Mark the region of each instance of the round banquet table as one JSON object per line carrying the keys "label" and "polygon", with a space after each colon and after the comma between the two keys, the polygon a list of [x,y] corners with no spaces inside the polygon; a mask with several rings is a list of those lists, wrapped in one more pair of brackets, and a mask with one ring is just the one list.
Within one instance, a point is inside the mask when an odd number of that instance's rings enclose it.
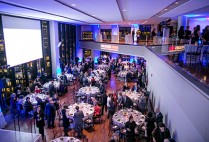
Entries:
{"label": "round banquet table", "polygon": [[[96,76],[94,76],[95,81],[98,82],[100,79],[100,77]],[[93,76],[88,76],[87,78],[88,82],[91,82],[91,80]]]}
{"label": "round banquet table", "polygon": [[66,113],[69,118],[72,119],[73,119],[74,114],[76,111],[76,106],[79,106],[79,110],[82,110],[84,114],[84,118],[82,119],[92,118],[94,113],[94,109],[93,105],[86,103],[77,103],[73,104],[69,106],[68,105],[68,109],[66,109]]}
{"label": "round banquet table", "polygon": [[124,78],[125,78],[127,74],[129,71],[120,71],[118,74],[119,77]]}
{"label": "round banquet table", "polygon": [[4,128],[7,124],[5,120],[4,116],[2,112],[0,112],[0,129]]}
{"label": "round banquet table", "polygon": [[97,65],[97,69],[106,69],[110,66],[103,64],[101,65]]}
{"label": "round banquet table", "polygon": [[[71,74],[65,73],[66,76],[68,81],[71,80],[73,80],[73,74]],[[61,74],[59,77],[58,75],[58,80],[63,80],[61,79],[62,75]]]}
{"label": "round banquet table", "polygon": [[60,137],[58,138],[57,138],[53,140],[50,141],[52,142],[80,142],[82,141],[78,139],[73,137]]}
{"label": "round banquet table", "polygon": [[86,95],[88,98],[94,96],[100,92],[100,91],[98,87],[91,86],[87,87],[88,86],[84,87],[83,87],[78,90],[78,94],[81,95]]}
{"label": "round banquet table", "polygon": [[[56,89],[59,89],[60,85],[60,82],[56,81],[54,81],[54,85]],[[44,88],[49,89],[49,84],[52,82],[50,81],[46,83],[43,85]]]}
{"label": "round banquet table", "polygon": [[130,109],[122,109],[120,110],[114,114],[112,120],[113,118],[113,122],[114,124],[119,126],[120,127],[125,127],[125,123],[130,119],[128,118],[132,115],[135,122],[136,122],[137,126],[142,126],[144,124],[145,120],[145,116],[140,112],[136,110]]}
{"label": "round banquet table", "polygon": [[101,75],[106,73],[106,71],[101,69],[99,69],[91,71],[97,76],[101,76]]}
{"label": "round banquet table", "polygon": [[25,103],[27,97],[31,98],[30,99],[30,101],[33,105],[37,105],[36,97],[38,97],[44,102],[47,96],[48,95],[42,94],[30,94],[26,96],[23,98],[23,103]]}
{"label": "round banquet table", "polygon": [[142,94],[138,92],[132,91],[125,91],[127,92],[122,92],[122,93],[127,95],[125,96],[128,96],[133,102],[138,103],[138,102],[141,98]]}

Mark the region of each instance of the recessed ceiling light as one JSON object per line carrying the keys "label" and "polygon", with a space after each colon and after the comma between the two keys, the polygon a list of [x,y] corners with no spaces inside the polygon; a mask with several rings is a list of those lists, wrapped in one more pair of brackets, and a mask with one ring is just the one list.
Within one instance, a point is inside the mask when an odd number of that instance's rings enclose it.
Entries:
{"label": "recessed ceiling light", "polygon": [[95,17],[97,15],[91,15]]}
{"label": "recessed ceiling light", "polygon": [[166,8],[165,10],[167,10]]}
{"label": "recessed ceiling light", "polygon": [[147,22],[146,20],[145,22]]}
{"label": "recessed ceiling light", "polygon": [[71,4],[71,6],[75,7],[77,5],[75,4]]}
{"label": "recessed ceiling light", "polygon": [[124,12],[126,12],[126,9],[121,10]]}
{"label": "recessed ceiling light", "polygon": [[174,3],[177,4],[178,4],[178,0],[177,2]]}

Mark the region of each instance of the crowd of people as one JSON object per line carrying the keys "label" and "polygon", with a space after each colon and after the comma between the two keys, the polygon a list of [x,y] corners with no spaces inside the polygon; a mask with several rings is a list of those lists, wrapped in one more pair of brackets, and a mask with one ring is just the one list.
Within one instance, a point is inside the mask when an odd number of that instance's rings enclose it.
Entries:
{"label": "crowd of people", "polygon": [[[145,124],[147,141],[153,140],[157,142],[161,142],[165,139],[168,140],[171,138],[169,130],[163,122],[163,115],[159,112],[159,108],[156,112],[151,112],[148,108],[148,103],[149,93],[147,90],[146,61],[140,58],[132,63],[125,61],[126,63],[122,63],[124,60],[123,56],[113,59],[108,55],[103,55],[98,58],[98,62],[97,65],[94,64],[92,58],[90,57],[81,63],[65,65],[63,69],[63,72],[60,76],[60,80],[55,80],[60,82],[60,88],[55,88],[54,79],[50,80],[48,90],[43,89],[42,81],[38,78],[33,82],[34,89],[32,90],[28,87],[23,93],[21,86],[17,84],[16,91],[11,96],[11,112],[14,114],[20,114],[24,111],[26,117],[33,116],[36,122],[36,126],[38,127],[39,131],[43,138],[45,137],[44,129],[46,120],[48,129],[52,129],[56,127],[55,122],[56,115],[61,115],[64,135],[68,137],[68,132],[74,129],[80,139],[83,134],[82,134],[84,119],[84,112],[77,106],[72,120],[67,114],[68,106],[64,104],[61,105],[59,97],[65,94],[61,88],[61,87],[65,88],[69,85],[71,85],[65,74],[72,74],[76,78],[77,84],[80,87],[93,86],[99,88],[99,96],[95,95],[88,98],[88,100],[78,100],[81,102],[89,103],[94,106],[93,122],[102,116],[107,113],[107,118],[111,122],[114,114],[121,109],[127,108],[134,109],[141,112],[142,114],[146,115]],[[123,88],[118,88],[112,92],[108,93],[106,90],[107,83],[111,78],[113,73],[117,77],[118,72],[125,70],[132,70],[132,74],[126,76],[127,80],[125,80]],[[126,136],[127,137],[134,141],[137,134],[135,132],[136,124],[132,116],[130,116],[129,121],[124,124],[127,131]],[[137,102],[135,102],[126,95],[126,91],[131,91],[141,93],[141,99]],[[32,93],[36,94],[34,95],[37,102],[34,106],[27,95]],[[43,99],[35,95],[40,93],[44,93],[47,97]],[[118,137],[114,134],[110,141],[117,141]],[[109,66],[104,68],[98,68],[99,65],[105,65]],[[135,82],[134,85],[130,85],[130,82]],[[74,127],[70,126],[73,121]],[[98,72],[102,70],[102,73]],[[126,56],[125,60],[127,60]]]}
{"label": "crowd of people", "polygon": [[182,25],[178,31],[178,38],[181,40],[185,39],[185,41],[186,39],[188,44],[188,42],[191,38],[191,44],[196,44],[194,43],[199,44],[200,42],[204,45],[209,45],[209,25],[206,26],[202,31],[201,33],[200,29],[201,29],[200,25],[197,25],[197,26],[193,28],[193,33],[189,28],[191,27],[187,26],[186,25],[186,29],[184,29],[184,25],[183,27]]}

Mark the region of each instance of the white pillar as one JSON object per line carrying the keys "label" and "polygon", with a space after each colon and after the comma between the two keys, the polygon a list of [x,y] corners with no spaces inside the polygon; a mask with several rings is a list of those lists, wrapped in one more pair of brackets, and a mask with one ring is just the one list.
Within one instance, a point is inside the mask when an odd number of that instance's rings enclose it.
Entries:
{"label": "white pillar", "polygon": [[58,22],[54,21],[50,21],[49,26],[50,24],[50,40],[51,52],[52,72],[52,76],[55,77],[57,76],[57,70],[60,69],[59,56],[59,50],[58,45],[59,41],[58,32]]}
{"label": "white pillar", "polygon": [[184,29],[187,25],[187,17],[185,16],[178,16],[178,27],[177,32],[179,30],[181,26],[184,26]]}
{"label": "white pillar", "polygon": [[111,42],[115,43],[119,43],[119,26],[117,25],[112,25],[112,29],[111,38]]}

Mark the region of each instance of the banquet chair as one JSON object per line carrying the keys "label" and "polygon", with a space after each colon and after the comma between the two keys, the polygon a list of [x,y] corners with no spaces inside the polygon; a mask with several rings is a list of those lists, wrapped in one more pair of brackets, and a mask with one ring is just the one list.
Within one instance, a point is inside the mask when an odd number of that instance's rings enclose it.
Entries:
{"label": "banquet chair", "polygon": [[80,99],[82,103],[83,102],[86,103],[87,101],[87,96],[85,95],[81,95]]}
{"label": "banquet chair", "polygon": [[108,137],[112,131],[114,133],[120,131],[120,127],[119,126],[114,124],[112,118],[112,116],[110,116],[109,121],[109,128]]}
{"label": "banquet chair", "polygon": [[95,99],[96,97],[97,101],[101,103],[102,101],[102,95],[100,94],[96,94]]}
{"label": "banquet chair", "polygon": [[[84,120],[84,127],[86,128],[93,128],[91,129],[95,130],[94,123],[93,119],[89,118],[88,118]],[[87,127],[86,126],[87,124]],[[90,130],[90,132],[91,132],[91,131]]]}
{"label": "banquet chair", "polygon": [[93,116],[94,123],[98,118],[100,125],[102,122],[102,111],[101,109],[99,115]]}

